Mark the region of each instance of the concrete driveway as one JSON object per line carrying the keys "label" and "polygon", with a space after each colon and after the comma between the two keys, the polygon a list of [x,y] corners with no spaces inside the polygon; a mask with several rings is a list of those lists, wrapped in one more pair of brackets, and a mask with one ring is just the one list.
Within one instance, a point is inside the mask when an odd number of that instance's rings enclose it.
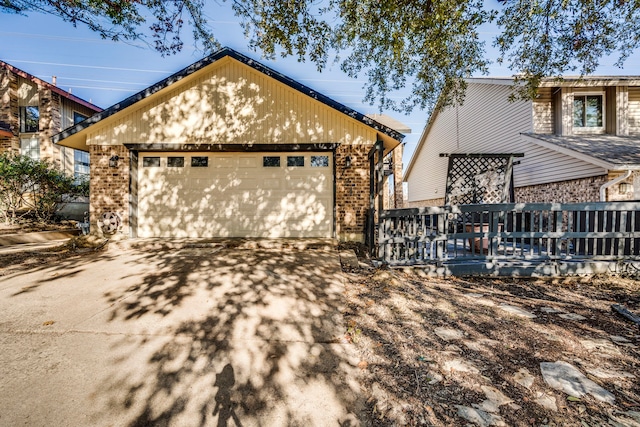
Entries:
{"label": "concrete driveway", "polygon": [[156,250],[123,250],[113,248],[104,253],[70,259],[55,265],[44,265],[34,270],[0,277],[0,426],[61,426],[269,426],[356,425],[363,406],[356,377],[357,363],[349,344],[341,343],[345,328],[341,315],[343,284],[337,252],[324,250],[246,249],[204,248]]}

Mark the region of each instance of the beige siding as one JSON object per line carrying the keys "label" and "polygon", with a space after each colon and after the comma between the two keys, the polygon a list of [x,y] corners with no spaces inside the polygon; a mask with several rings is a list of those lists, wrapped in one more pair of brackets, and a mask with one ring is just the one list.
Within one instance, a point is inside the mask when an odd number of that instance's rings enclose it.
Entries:
{"label": "beige siding", "polygon": [[417,155],[408,178],[408,202],[433,199],[444,197],[448,164],[448,159],[439,157],[439,153],[503,153],[522,152],[525,148],[518,135],[522,132],[532,132],[532,103],[520,101],[509,102],[508,98],[511,93],[510,86],[472,83],[468,85],[465,101],[462,106],[448,108],[438,113]]}
{"label": "beige siding", "polygon": [[[73,119],[74,111],[87,117],[94,115],[95,111],[66,98],[61,98],[60,107],[60,129],[54,129],[54,134],[74,125]],[[74,166],[75,160],[74,149],[66,147],[60,147],[61,169],[72,176],[74,173]]]}
{"label": "beige siding", "polygon": [[529,143],[524,151],[525,157],[521,159],[519,165],[514,166],[514,182],[516,187],[535,185],[559,181],[564,181],[606,174],[606,170],[602,168],[564,154],[559,153],[552,150]]}
{"label": "beige siding", "polygon": [[22,77],[18,77],[18,88],[17,92],[18,98],[18,105],[22,107],[23,106],[39,106],[39,101],[38,90],[37,85],[26,79]]}
{"label": "beige siding", "polygon": [[88,134],[87,143],[91,145],[119,145],[124,143],[227,144],[323,143],[328,142],[337,142],[345,144],[371,144],[377,139],[375,130],[245,65],[227,57],[219,61],[155,95],[135,104],[123,114],[95,125]]}
{"label": "beige siding", "polygon": [[526,186],[582,178],[607,173],[603,169],[587,163],[528,142],[521,138],[520,133],[531,132],[533,125],[533,109],[531,103],[522,101],[512,103],[507,100],[511,90],[509,86],[473,83],[469,85],[464,105],[459,107],[456,115],[456,107],[449,108],[441,112],[436,116],[417,155],[408,178],[408,203],[444,197],[448,163],[448,159],[439,157],[439,153],[525,153],[519,165],[514,166],[514,179],[516,187]]}
{"label": "beige siding", "polygon": [[640,87],[628,87],[628,104],[629,108],[628,115],[628,124],[629,134],[633,134],[637,135],[640,134]]}
{"label": "beige siding", "polygon": [[62,130],[74,125],[73,121],[73,117],[74,111],[87,117],[89,117],[96,113],[95,111],[69,100],[63,97],[61,100],[61,130]]}
{"label": "beige siding", "polygon": [[554,134],[554,99],[553,94],[554,88],[548,87],[550,88],[539,88],[538,97],[533,102],[533,120],[534,132],[540,134]]}

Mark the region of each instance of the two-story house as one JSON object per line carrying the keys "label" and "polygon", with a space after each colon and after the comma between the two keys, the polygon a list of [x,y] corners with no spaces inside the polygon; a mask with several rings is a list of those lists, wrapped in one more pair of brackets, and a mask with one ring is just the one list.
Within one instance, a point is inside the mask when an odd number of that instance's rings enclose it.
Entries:
{"label": "two-story house", "polygon": [[429,119],[405,173],[405,180],[408,184],[407,206],[436,206],[444,204],[448,159],[440,154],[486,153],[501,154],[523,154],[513,167],[514,194],[515,202],[584,202],[640,199],[640,77],[587,77],[543,81],[536,98],[531,101],[509,101],[513,83],[512,78],[468,78],[468,87],[464,103],[435,111]]}
{"label": "two-story house", "polygon": [[47,159],[66,172],[80,178],[89,176],[89,152],[54,145],[50,137],[102,110],[100,108],[57,87],[55,79],[49,83],[0,60],[0,153],[9,151],[26,155],[36,159]]}

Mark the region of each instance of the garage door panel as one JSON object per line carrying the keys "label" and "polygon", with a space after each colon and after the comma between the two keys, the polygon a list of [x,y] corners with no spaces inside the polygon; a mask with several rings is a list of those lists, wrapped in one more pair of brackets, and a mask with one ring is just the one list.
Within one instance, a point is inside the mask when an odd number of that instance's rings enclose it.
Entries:
{"label": "garage door panel", "polygon": [[[328,156],[324,154],[304,154],[304,167],[286,167],[287,158],[291,153],[257,153],[253,155],[242,154],[192,153],[196,157],[208,157],[208,167],[191,167],[191,155],[185,156],[184,167],[168,167],[167,157],[180,157],[181,153],[161,153],[160,167],[143,167],[142,156],[139,164],[138,207],[138,236],[143,237],[331,237],[333,232],[333,173],[330,167],[311,167],[311,155]],[[280,158],[280,167],[265,167],[262,160],[264,156]],[[323,159],[322,164],[333,164]]]}

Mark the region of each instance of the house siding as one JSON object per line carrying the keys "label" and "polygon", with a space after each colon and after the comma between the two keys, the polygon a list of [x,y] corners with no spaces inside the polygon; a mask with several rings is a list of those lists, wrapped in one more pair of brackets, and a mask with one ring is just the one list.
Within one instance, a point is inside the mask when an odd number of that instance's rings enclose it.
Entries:
{"label": "house siding", "polygon": [[0,123],[3,123],[14,136],[0,136],[0,153],[5,152],[19,152],[20,148],[20,143],[18,135],[19,129],[19,109],[17,93],[18,93],[18,77],[9,70],[0,68]]}
{"label": "house siding", "polygon": [[[439,157],[439,153],[523,153],[525,157],[517,159],[520,163],[514,166],[514,180],[516,188],[558,181],[564,181],[605,174],[606,170],[588,163],[523,140],[520,133],[533,131],[533,114],[536,108],[544,111],[552,116],[556,113],[549,105],[553,94],[547,91],[541,106],[533,107],[532,103],[523,101],[509,102],[510,87],[505,85],[492,85],[471,83],[468,87],[465,103],[461,106],[448,108],[438,113],[433,122],[417,155],[408,178],[408,203],[443,198],[445,193],[448,159]],[[549,130],[550,123],[546,119],[544,126]],[[543,125],[538,123],[539,129]]]}
{"label": "house siding", "polygon": [[[251,145],[326,143],[340,143],[335,152],[335,206],[336,236],[342,240],[363,241],[369,207],[369,153],[378,138],[384,138],[372,128],[234,59],[224,58],[212,64],[153,95],[92,126],[87,131],[87,142],[91,156],[91,223],[95,227],[103,213],[113,211],[122,215],[125,223],[122,232],[128,232],[129,165],[130,154],[123,144],[203,144],[210,145],[240,144]],[[117,154],[121,159],[117,169],[108,168],[108,158]],[[347,155],[351,160],[351,167],[344,167]]]}
{"label": "house siding", "polygon": [[629,87],[628,90],[628,128],[629,134],[634,135],[640,135],[640,87]]}
{"label": "house siding", "polygon": [[12,130],[14,137],[0,137],[0,152],[10,151],[16,153],[20,152],[20,138],[35,135],[30,133],[26,134],[20,134],[20,127],[19,108],[27,106],[38,106],[40,115],[37,135],[40,148],[40,159],[48,160],[67,174],[74,175],[74,150],[53,144],[51,140],[52,135],[73,124],[73,111],[77,111],[88,117],[94,114],[95,110],[66,98],[55,91],[51,87],[37,79],[32,80],[3,67],[0,74],[0,122]]}
{"label": "house siding", "polygon": [[537,98],[533,102],[533,132],[539,134],[554,134],[554,125],[555,105],[553,93],[554,88],[548,88],[541,88],[539,89]]}
{"label": "house siding", "polygon": [[373,144],[377,138],[375,130],[355,120],[308,96],[301,96],[300,92],[252,68],[230,58],[224,58],[164,90],[157,96],[138,102],[112,120],[106,119],[88,133],[87,145],[121,145],[125,143],[224,144],[253,144],[338,143],[352,145]]}

